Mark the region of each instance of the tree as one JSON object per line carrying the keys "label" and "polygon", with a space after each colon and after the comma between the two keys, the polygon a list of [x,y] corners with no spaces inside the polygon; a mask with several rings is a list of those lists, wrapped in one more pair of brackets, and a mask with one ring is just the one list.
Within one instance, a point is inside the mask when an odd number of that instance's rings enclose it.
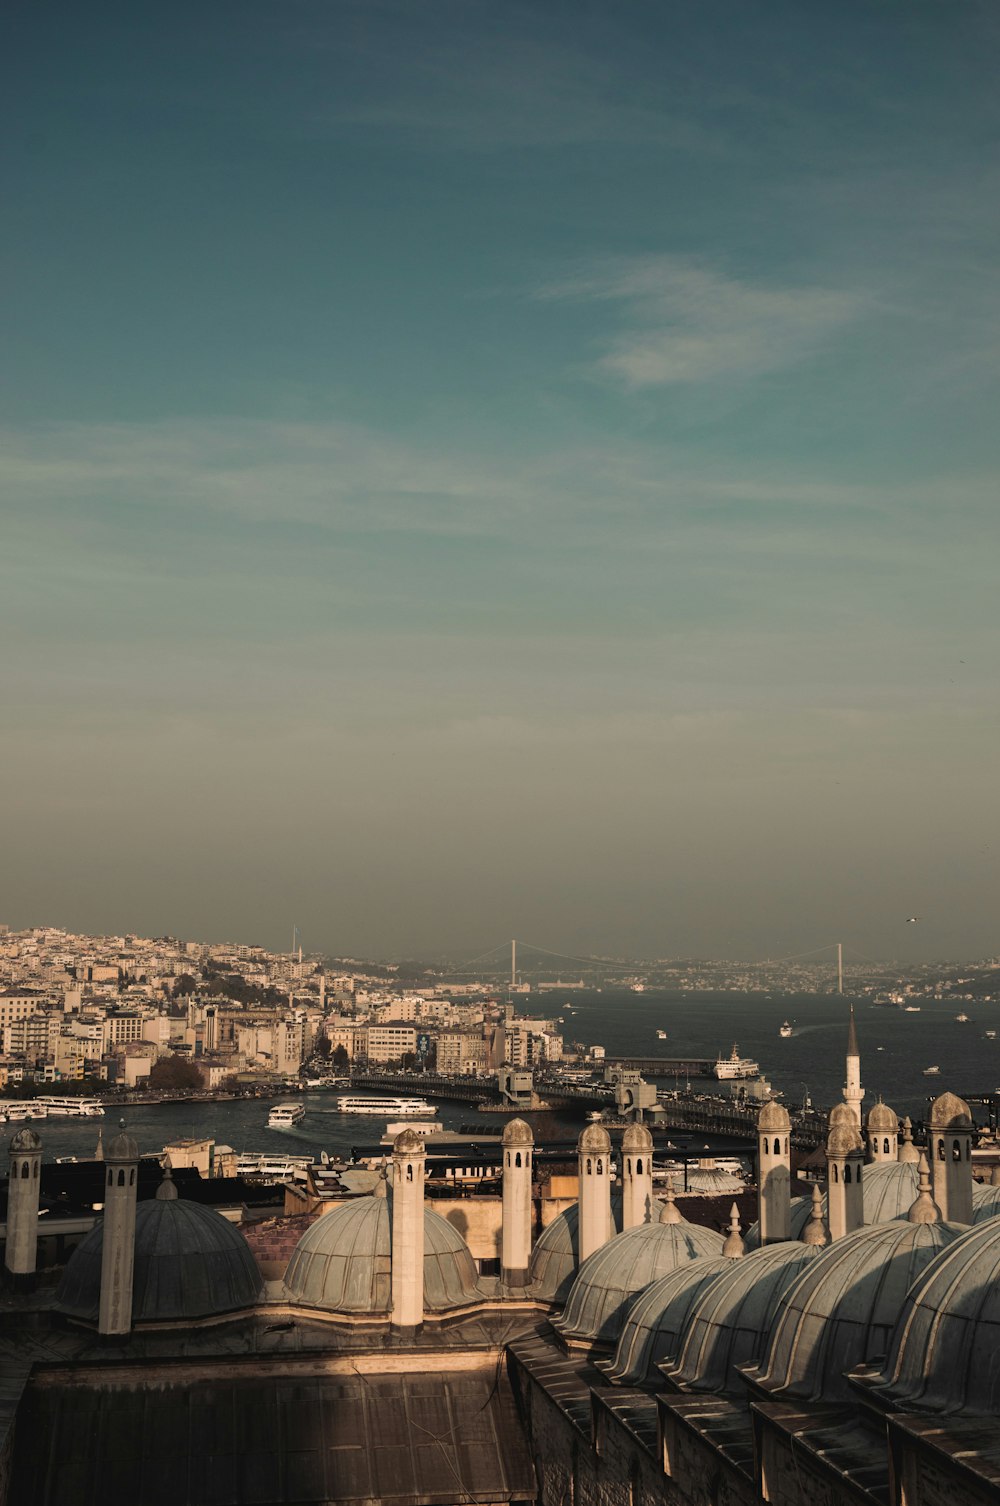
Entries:
{"label": "tree", "polygon": [[197,989],[196,979],[191,975],[186,973],[179,976],[176,981],[174,986],[173,993],[175,997],[182,997],[194,994]]}
{"label": "tree", "polygon": [[350,1064],[350,1056],[345,1046],[341,1042],[334,1048],[332,1058],[334,1066],[338,1068],[347,1068]]}
{"label": "tree", "polygon": [[314,1054],[318,1057],[325,1059],[329,1058],[331,1051],[331,1045],[329,1037],[324,1029],[321,1028],[316,1036],[314,1044]]}
{"label": "tree", "polygon": [[150,1086],[162,1089],[179,1090],[200,1089],[203,1084],[201,1071],[193,1061],[177,1056],[164,1056],[153,1065],[149,1077]]}

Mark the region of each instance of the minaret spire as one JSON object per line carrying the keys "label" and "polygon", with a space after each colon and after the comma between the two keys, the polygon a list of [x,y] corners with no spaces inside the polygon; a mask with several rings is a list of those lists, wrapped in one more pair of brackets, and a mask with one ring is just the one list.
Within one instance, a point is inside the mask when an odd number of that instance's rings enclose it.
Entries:
{"label": "minaret spire", "polygon": [[857,1128],[861,1130],[862,1122],[861,1104],[865,1095],[861,1082],[860,1057],[855,1020],[853,1002],[850,1007],[845,1083],[843,1094],[845,1103],[851,1108]]}

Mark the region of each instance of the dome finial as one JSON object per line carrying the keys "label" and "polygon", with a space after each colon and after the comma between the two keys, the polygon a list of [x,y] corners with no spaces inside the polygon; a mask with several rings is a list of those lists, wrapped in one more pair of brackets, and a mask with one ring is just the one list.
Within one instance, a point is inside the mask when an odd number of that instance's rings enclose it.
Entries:
{"label": "dome finial", "polygon": [[96,1161],[104,1161],[103,1132],[103,1128],[99,1126],[98,1134],[98,1138],[94,1157]]}
{"label": "dome finial", "polygon": [[897,1158],[900,1163],[919,1164],[920,1154],[913,1142],[912,1123],[908,1115],[903,1121],[903,1131],[902,1138],[898,1145]]}
{"label": "dome finial", "polygon": [[169,1155],[163,1157],[162,1166],[162,1179],[155,1195],[156,1199],[162,1201],[178,1199],[178,1192],[172,1178],[172,1165]]}
{"label": "dome finial", "polygon": [[823,1217],[822,1194],[818,1184],[814,1184],[812,1190],[810,1216],[804,1227],[800,1237],[803,1244],[821,1247],[827,1245],[831,1240]]}
{"label": "dome finial", "polygon": [[932,1197],[931,1186],[930,1169],[925,1155],[921,1154],[919,1159],[918,1180],[918,1195],[908,1211],[907,1218],[910,1223],[921,1224],[938,1222],[941,1218],[940,1210]]}
{"label": "dome finial", "polygon": [[676,1196],[674,1188],[673,1178],[672,1176],[668,1178],[664,1198],[664,1204],[659,1217],[659,1224],[676,1224],[684,1221],[680,1212],[676,1206]]}
{"label": "dome finial", "polygon": [[741,1229],[738,1206],[734,1200],[731,1209],[729,1232],[724,1242],[722,1250],[723,1256],[731,1258],[741,1258],[745,1253],[745,1248],[741,1233]]}

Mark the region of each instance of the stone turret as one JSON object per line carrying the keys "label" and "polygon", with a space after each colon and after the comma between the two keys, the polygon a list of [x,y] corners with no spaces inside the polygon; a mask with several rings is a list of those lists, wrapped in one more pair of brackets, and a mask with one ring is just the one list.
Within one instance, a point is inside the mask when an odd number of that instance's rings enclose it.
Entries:
{"label": "stone turret", "polygon": [[791,1180],[790,1143],[791,1122],[787,1110],[772,1099],[762,1107],[758,1117],[758,1172],[760,1244],[765,1245],[790,1239],[790,1184]]}
{"label": "stone turret", "polygon": [[630,1124],[624,1132],[622,1142],[623,1211],[622,1231],[652,1221],[653,1196],[652,1173],[653,1140],[649,1130],[642,1124]]}
{"label": "stone turret", "polygon": [[503,1283],[510,1288],[528,1285],[531,1248],[533,1136],[529,1126],[522,1119],[513,1119],[507,1123],[503,1132],[501,1266]]}
{"label": "stone turret", "polygon": [[934,1200],[944,1221],[971,1224],[973,1216],[971,1150],[973,1122],[968,1104],[953,1093],[947,1092],[935,1100],[931,1107],[928,1124],[928,1144]]}
{"label": "stone turret", "polygon": [[391,1253],[391,1325],[394,1330],[412,1333],[422,1325],[424,1312],[424,1212],[425,1148],[423,1140],[413,1128],[407,1128],[394,1140],[392,1160]]}
{"label": "stone turret", "polygon": [[844,1102],[851,1108],[856,1129],[860,1131],[862,1124],[861,1104],[865,1095],[861,1082],[860,1056],[856,1028],[853,1003],[850,1008],[845,1081],[843,1093]]}
{"label": "stone turret", "polygon": [[123,1132],[113,1138],[104,1151],[104,1200],[98,1332],[102,1335],[111,1337],[127,1334],[132,1325],[133,1274],[139,1151],[135,1139]]}
{"label": "stone turret", "polygon": [[10,1156],[5,1264],[7,1278],[10,1285],[24,1288],[32,1286],[37,1262],[37,1236],[42,1145],[38,1134],[27,1126],[14,1133],[8,1150]]}
{"label": "stone turret", "polygon": [[867,1157],[871,1163],[898,1161],[898,1132],[899,1126],[898,1115],[880,1100],[869,1111],[866,1123]]}
{"label": "stone turret", "polygon": [[827,1201],[830,1239],[836,1240],[861,1227],[864,1221],[862,1177],[864,1158],[864,1145],[855,1123],[854,1107],[845,1103],[833,1106],[830,1116],[830,1128],[826,1149],[828,1173],[827,1180]]}
{"label": "stone turret", "polygon": [[601,1124],[591,1124],[581,1132],[578,1145],[579,1211],[578,1235],[580,1263],[608,1240],[614,1231],[611,1212],[611,1175],[610,1166],[611,1142],[607,1131]]}

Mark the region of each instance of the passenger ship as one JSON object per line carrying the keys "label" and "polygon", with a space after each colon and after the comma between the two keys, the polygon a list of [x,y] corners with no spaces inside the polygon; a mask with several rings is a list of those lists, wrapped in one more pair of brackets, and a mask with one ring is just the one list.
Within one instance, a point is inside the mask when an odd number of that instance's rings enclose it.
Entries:
{"label": "passenger ship", "polygon": [[433,1116],[437,1110],[423,1099],[394,1097],[364,1097],[342,1096],[337,1099],[337,1112],[342,1114],[384,1116],[394,1120],[403,1118]]}
{"label": "passenger ship", "polygon": [[760,1076],[760,1065],[754,1060],[747,1057],[739,1057],[738,1046],[734,1044],[731,1054],[728,1058],[719,1057],[714,1068],[716,1078],[720,1080],[728,1080]]}
{"label": "passenger ship", "polygon": [[46,1116],[91,1117],[105,1115],[105,1108],[97,1098],[41,1096],[34,1102],[45,1107]]}
{"label": "passenger ship", "polygon": [[304,1118],[306,1112],[302,1104],[287,1102],[275,1106],[271,1109],[268,1120],[268,1129],[292,1128]]}

